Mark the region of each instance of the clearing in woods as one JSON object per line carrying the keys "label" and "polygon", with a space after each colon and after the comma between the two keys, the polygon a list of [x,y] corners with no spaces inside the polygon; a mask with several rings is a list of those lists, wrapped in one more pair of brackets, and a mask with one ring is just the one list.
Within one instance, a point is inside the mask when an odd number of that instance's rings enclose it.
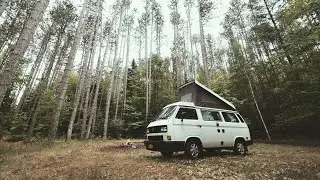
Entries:
{"label": "clearing in woods", "polygon": [[22,143],[10,143],[0,142],[0,179],[286,179],[320,179],[320,147],[308,147],[285,145],[278,145],[257,143],[249,147],[249,155],[245,157],[236,156],[230,151],[224,151],[213,154],[208,154],[204,153],[204,157],[195,161],[189,160],[182,154],[175,154],[173,158],[167,159],[163,158],[160,153],[147,151],[143,148],[116,148],[115,145],[126,141],[75,141],[67,142],[59,141],[52,145],[45,143],[24,144]]}

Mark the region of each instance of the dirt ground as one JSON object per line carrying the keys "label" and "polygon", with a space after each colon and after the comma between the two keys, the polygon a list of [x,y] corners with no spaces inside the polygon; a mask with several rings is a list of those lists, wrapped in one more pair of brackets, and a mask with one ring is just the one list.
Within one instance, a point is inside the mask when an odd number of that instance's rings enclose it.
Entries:
{"label": "dirt ground", "polygon": [[249,147],[249,155],[245,157],[236,156],[230,151],[224,151],[213,154],[204,153],[203,157],[198,160],[189,160],[181,153],[175,154],[172,158],[168,159],[163,158],[160,153],[147,151],[143,148],[116,148],[117,145],[126,141],[76,141],[66,142],[60,141],[52,144],[42,142],[30,144],[18,143],[0,143],[0,179],[91,179],[300,179],[320,179],[320,147],[309,147],[267,144],[257,143]]}

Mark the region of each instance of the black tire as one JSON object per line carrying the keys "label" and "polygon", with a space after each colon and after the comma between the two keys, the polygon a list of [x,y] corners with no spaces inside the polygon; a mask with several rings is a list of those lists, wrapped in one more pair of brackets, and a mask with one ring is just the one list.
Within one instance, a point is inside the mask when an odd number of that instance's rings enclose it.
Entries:
{"label": "black tire", "polygon": [[202,152],[202,148],[201,143],[197,142],[199,141],[193,140],[191,140],[187,142],[185,147],[185,149],[186,147],[185,152],[189,158],[194,159],[195,159],[199,158]]}
{"label": "black tire", "polygon": [[248,151],[248,149],[244,141],[242,140],[236,140],[234,147],[234,152],[236,155],[240,155],[243,156],[247,155]]}
{"label": "black tire", "polygon": [[173,153],[174,152],[161,152],[162,156],[166,158],[168,158],[172,157]]}

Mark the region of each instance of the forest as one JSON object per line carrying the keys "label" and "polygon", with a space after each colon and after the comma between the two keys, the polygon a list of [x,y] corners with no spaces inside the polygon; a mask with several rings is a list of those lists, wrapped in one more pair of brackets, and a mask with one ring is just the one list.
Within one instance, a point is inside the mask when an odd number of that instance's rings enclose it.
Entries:
{"label": "forest", "polygon": [[[20,140],[32,138],[73,139],[144,138],[147,124],[153,120],[165,105],[179,100],[177,88],[185,83],[196,79],[235,105],[248,123],[253,139],[268,139],[261,119],[263,119],[272,139],[302,138],[319,139],[320,135],[320,1],[316,0],[231,0],[227,12],[223,14],[222,29],[217,38],[208,27],[219,10],[219,0],[172,0],[164,2],[157,0],[139,0],[144,7],[132,8],[133,0],[115,0],[111,3],[103,0],[0,0],[0,138]],[[163,53],[165,48],[169,49],[170,53]],[[169,13],[169,19],[165,18]],[[171,35],[165,34],[169,31]]]}

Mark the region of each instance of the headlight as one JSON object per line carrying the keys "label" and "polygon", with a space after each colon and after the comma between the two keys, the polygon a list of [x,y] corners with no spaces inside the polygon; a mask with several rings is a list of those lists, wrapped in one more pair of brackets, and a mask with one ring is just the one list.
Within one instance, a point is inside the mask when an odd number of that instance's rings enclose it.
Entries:
{"label": "headlight", "polygon": [[161,132],[167,132],[167,126],[162,126],[161,128]]}
{"label": "headlight", "polygon": [[149,128],[147,128],[146,132],[148,135],[149,131]]}

